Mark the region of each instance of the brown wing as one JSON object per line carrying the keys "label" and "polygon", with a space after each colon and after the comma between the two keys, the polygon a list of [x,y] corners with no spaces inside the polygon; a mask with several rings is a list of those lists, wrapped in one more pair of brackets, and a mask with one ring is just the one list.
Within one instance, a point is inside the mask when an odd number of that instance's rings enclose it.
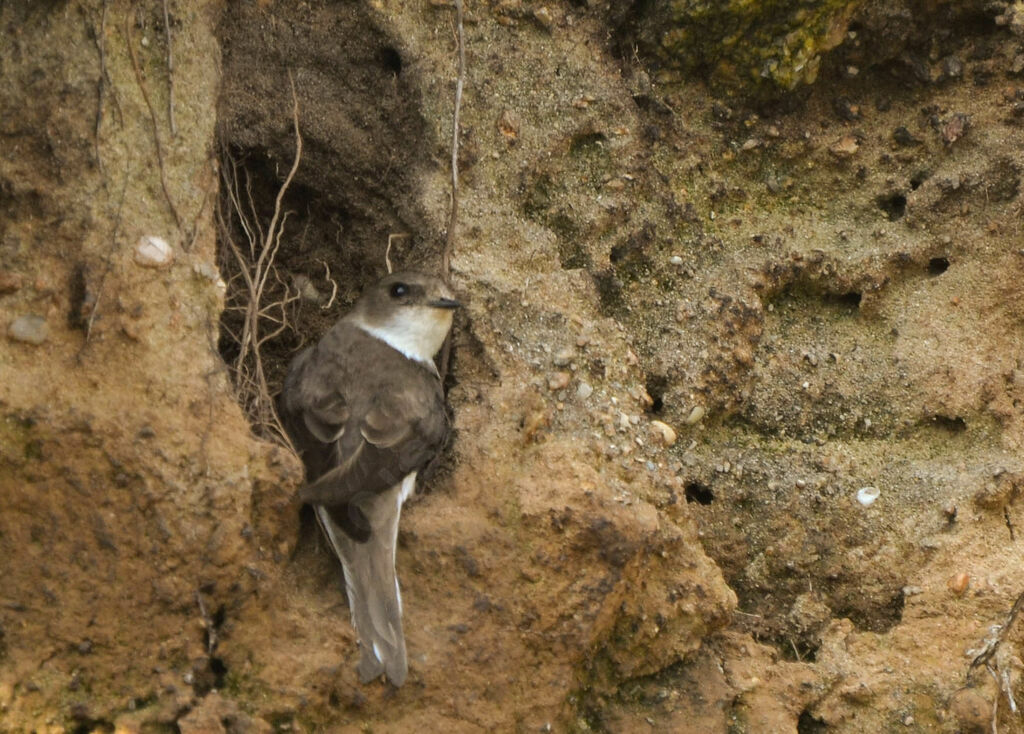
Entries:
{"label": "brown wing", "polygon": [[336,463],[300,490],[300,497],[304,502],[332,506],[356,502],[363,493],[375,494],[396,485],[408,474],[425,466],[441,448],[447,435],[447,425],[442,406],[438,415],[435,411],[409,411],[409,401],[389,401],[385,398],[359,420],[351,419],[335,445]]}
{"label": "brown wing", "polygon": [[427,465],[443,445],[449,428],[437,376],[343,321],[330,332],[319,345],[300,354],[293,362],[282,395],[281,405],[287,428],[306,465],[308,483],[298,494],[304,502],[335,508],[358,504],[361,497],[374,495],[400,482],[406,475]]}

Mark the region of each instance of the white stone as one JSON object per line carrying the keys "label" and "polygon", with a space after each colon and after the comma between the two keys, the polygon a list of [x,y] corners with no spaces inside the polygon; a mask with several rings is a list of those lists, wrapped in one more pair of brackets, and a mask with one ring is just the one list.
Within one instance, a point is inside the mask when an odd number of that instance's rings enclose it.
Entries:
{"label": "white stone", "polygon": [[662,421],[652,420],[650,423],[651,428],[655,431],[663,445],[667,447],[674,445],[677,439],[676,431],[670,426]]}
{"label": "white stone", "polygon": [[690,412],[685,421],[686,425],[694,425],[700,422],[706,413],[704,406],[696,405]]}
{"label": "white stone", "polygon": [[163,267],[173,262],[174,254],[171,246],[165,239],[152,235],[142,236],[136,247],[134,259],[137,264],[146,267]]}
{"label": "white stone", "polygon": [[44,342],[48,335],[48,329],[45,317],[33,314],[18,316],[10,324],[8,328],[8,336],[13,340],[38,345]]}
{"label": "white stone", "polygon": [[859,489],[856,495],[857,501],[865,507],[869,506],[875,502],[880,495],[880,491],[878,488],[871,486],[866,486]]}

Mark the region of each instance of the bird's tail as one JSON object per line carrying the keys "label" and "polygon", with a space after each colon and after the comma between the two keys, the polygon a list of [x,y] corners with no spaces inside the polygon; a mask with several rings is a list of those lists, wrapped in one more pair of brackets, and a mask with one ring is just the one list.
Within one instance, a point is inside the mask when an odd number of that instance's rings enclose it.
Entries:
{"label": "bird's tail", "polygon": [[365,542],[358,542],[347,535],[333,519],[325,506],[316,506],[316,514],[343,567],[352,622],[360,641],[361,657],[358,669],[361,682],[367,683],[384,673],[394,686],[402,686],[407,676],[407,658],[402,622],[402,602],[395,570],[395,555],[398,525],[402,504],[414,488],[415,474],[411,474],[400,483],[383,492],[357,503],[371,526],[370,538]]}

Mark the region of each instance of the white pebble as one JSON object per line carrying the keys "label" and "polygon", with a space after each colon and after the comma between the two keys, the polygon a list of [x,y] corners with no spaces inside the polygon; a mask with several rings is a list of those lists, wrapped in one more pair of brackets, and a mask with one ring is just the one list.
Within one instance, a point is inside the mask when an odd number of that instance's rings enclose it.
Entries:
{"label": "white pebble", "polygon": [[593,387],[585,382],[580,382],[577,388],[577,396],[582,399],[589,398],[593,392]]}
{"label": "white pebble", "polygon": [[555,366],[562,367],[568,366],[571,362],[575,354],[574,350],[570,347],[564,347],[554,354],[552,361]]}
{"label": "white pebble", "polygon": [[867,486],[858,490],[856,497],[859,503],[866,507],[874,503],[876,499],[880,496],[880,491],[878,488],[871,486]]}
{"label": "white pebble", "polygon": [[700,422],[705,414],[705,410],[703,406],[698,405],[693,408],[688,415],[685,421],[686,425],[694,425]]}
{"label": "white pebble", "polygon": [[173,259],[174,253],[169,243],[162,238],[151,235],[141,237],[135,251],[135,263],[145,267],[162,267],[169,264]]}
{"label": "white pebble", "polygon": [[683,260],[679,255],[674,255],[669,258],[670,264],[678,266],[683,264]]}
{"label": "white pebble", "polygon": [[674,445],[677,439],[676,431],[670,426],[662,421],[652,420],[649,425],[657,434],[662,444],[667,447]]}
{"label": "white pebble", "polygon": [[213,264],[204,261],[200,261],[193,264],[193,272],[200,277],[211,281],[216,282],[220,277],[219,272]]}
{"label": "white pebble", "polygon": [[216,267],[211,264],[203,262],[199,262],[193,265],[193,271],[200,277],[210,280],[221,293],[226,292],[226,283],[220,276],[219,272]]}
{"label": "white pebble", "polygon": [[48,335],[48,329],[45,317],[33,314],[16,317],[8,327],[8,336],[13,340],[38,345],[44,342]]}

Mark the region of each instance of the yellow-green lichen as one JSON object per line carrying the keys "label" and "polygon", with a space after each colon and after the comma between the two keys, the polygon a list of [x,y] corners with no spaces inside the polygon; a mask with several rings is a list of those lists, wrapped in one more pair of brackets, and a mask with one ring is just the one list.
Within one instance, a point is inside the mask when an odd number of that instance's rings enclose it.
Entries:
{"label": "yellow-green lichen", "polygon": [[715,85],[754,91],[789,91],[801,84],[812,84],[817,78],[822,54],[838,45],[844,38],[852,15],[862,5],[863,0],[728,0],[724,2],[712,0],[674,0],[670,5],[669,15],[672,27],[661,34],[661,51],[672,61],[687,69],[704,69]]}

